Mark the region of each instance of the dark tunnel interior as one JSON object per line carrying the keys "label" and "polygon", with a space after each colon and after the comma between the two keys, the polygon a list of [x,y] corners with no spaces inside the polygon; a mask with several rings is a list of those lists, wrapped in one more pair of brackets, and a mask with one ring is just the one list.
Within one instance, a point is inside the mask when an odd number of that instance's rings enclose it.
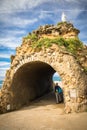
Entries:
{"label": "dark tunnel interior", "polygon": [[53,80],[52,82],[52,77],[55,72],[55,70],[48,64],[43,62],[37,61],[32,61],[34,62],[30,62],[25,64],[20,67],[14,75],[13,80],[11,85],[13,86],[11,86],[13,93],[14,97],[12,103],[13,101],[13,105],[20,107],[24,105],[31,103],[29,102],[37,98],[42,96],[47,93],[51,90],[52,90]]}

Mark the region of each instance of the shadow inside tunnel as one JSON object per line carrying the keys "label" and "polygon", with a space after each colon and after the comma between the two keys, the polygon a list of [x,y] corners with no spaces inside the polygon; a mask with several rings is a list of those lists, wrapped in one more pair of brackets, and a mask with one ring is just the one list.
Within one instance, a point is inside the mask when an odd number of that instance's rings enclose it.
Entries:
{"label": "shadow inside tunnel", "polygon": [[30,101],[30,105],[29,103],[28,105],[21,108],[20,110],[28,110],[41,107],[50,106],[51,107],[52,106],[56,109],[57,108],[64,109],[64,102],[62,102],[58,104],[56,104],[56,99],[55,94],[52,90],[52,92],[50,92],[39,98],[31,102]]}

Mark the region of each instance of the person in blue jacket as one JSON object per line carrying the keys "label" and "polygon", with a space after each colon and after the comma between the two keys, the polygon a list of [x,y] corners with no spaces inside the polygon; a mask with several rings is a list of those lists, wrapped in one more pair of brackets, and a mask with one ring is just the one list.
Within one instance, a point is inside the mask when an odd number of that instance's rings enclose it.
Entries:
{"label": "person in blue jacket", "polygon": [[63,92],[61,88],[58,84],[59,83],[56,83],[55,88],[56,101],[56,103],[64,102],[63,101]]}

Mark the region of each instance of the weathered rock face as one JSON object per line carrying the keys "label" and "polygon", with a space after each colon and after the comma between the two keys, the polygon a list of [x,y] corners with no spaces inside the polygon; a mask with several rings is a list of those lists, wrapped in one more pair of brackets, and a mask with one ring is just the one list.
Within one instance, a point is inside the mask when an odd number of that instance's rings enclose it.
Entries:
{"label": "weathered rock face", "polygon": [[73,38],[77,36],[80,31],[78,29],[74,28],[73,24],[65,22],[62,22],[57,25],[59,26],[55,25],[57,26],[51,25],[40,26],[39,29],[38,29],[32,32],[35,33],[37,35],[39,35],[41,37],[47,37],[51,36],[56,37],[61,36],[65,38],[71,38],[69,37]]}
{"label": "weathered rock face", "polygon": [[[5,80],[2,88],[0,94],[0,112],[2,113],[18,109],[24,105],[28,105],[30,101],[35,99],[39,97],[52,90],[52,77],[55,72],[59,73],[63,83],[64,98],[65,108],[66,113],[72,112],[76,112],[85,111],[87,108],[87,76],[83,68],[84,64],[83,65],[82,60],[78,62],[77,58],[65,50],[65,47],[61,47],[57,45],[54,43],[48,48],[47,48],[43,46],[40,48],[32,48],[32,41],[30,39],[24,40],[21,46],[16,49],[16,55],[11,57],[12,59],[11,66],[9,70],[7,71]],[[78,55],[79,57],[82,56],[80,51],[79,50]],[[37,29],[34,33],[38,33],[39,36],[40,34]],[[86,47],[84,51],[86,53],[86,57],[87,59]]]}

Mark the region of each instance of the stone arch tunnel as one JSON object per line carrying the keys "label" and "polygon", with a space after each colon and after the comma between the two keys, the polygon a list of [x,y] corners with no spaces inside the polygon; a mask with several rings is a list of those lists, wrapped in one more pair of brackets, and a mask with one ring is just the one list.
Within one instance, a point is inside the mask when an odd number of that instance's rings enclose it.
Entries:
{"label": "stone arch tunnel", "polygon": [[[71,112],[75,111],[79,112],[80,111],[85,111],[87,108],[87,76],[84,71],[82,67],[74,56],[64,51],[56,45],[53,44],[49,49],[44,48],[40,51],[32,52],[31,53],[27,51],[26,50],[26,54],[22,49],[20,52],[20,47],[16,55],[11,64],[11,66],[9,70],[7,71],[5,80],[2,88],[0,94],[0,113],[3,113],[21,108],[22,106],[27,104],[32,100],[43,95],[51,89],[52,85],[52,77],[55,72],[58,72],[62,80],[63,84],[64,97],[65,111]],[[22,53],[23,51],[23,55]]]}
{"label": "stone arch tunnel", "polygon": [[47,93],[51,90],[52,90],[53,83],[52,81],[52,77],[55,72],[55,71],[51,66],[44,62],[38,61],[32,61],[34,62],[30,62],[25,64],[20,67],[14,75],[13,80],[11,86],[13,92],[15,92],[14,96],[13,103],[18,104],[18,106],[27,104],[28,102],[28,105],[30,101],[35,99],[45,94],[46,93]]}
{"label": "stone arch tunnel", "polygon": [[[4,113],[10,111],[18,109],[24,105],[25,104],[26,105],[29,101],[34,99],[42,95],[47,92],[51,89],[52,83],[52,75],[56,72],[54,71],[58,72],[61,78],[63,83],[64,99],[65,108],[65,112],[78,112],[87,110],[87,75],[84,69],[85,69],[83,63],[82,65],[81,60],[78,60],[78,53],[80,54],[79,52],[75,55],[67,50],[69,48],[66,48],[65,40],[61,41],[63,39],[59,39],[62,38],[67,39],[72,38],[72,40],[76,42],[70,43],[70,46],[74,44],[76,44],[75,48],[82,46],[79,40],[78,41],[78,36],[79,30],[75,28],[74,27],[71,23],[64,22],[64,23],[59,24],[56,26],[50,25],[42,26],[38,29],[34,31],[24,38],[22,43],[19,48],[18,46],[16,49],[16,55],[11,57],[11,65],[9,70],[7,71],[6,76],[4,80],[3,86],[0,91],[0,113]],[[84,55],[86,55],[87,53],[87,48],[84,48]],[[81,51],[79,50],[83,47],[77,49],[77,51]]]}

